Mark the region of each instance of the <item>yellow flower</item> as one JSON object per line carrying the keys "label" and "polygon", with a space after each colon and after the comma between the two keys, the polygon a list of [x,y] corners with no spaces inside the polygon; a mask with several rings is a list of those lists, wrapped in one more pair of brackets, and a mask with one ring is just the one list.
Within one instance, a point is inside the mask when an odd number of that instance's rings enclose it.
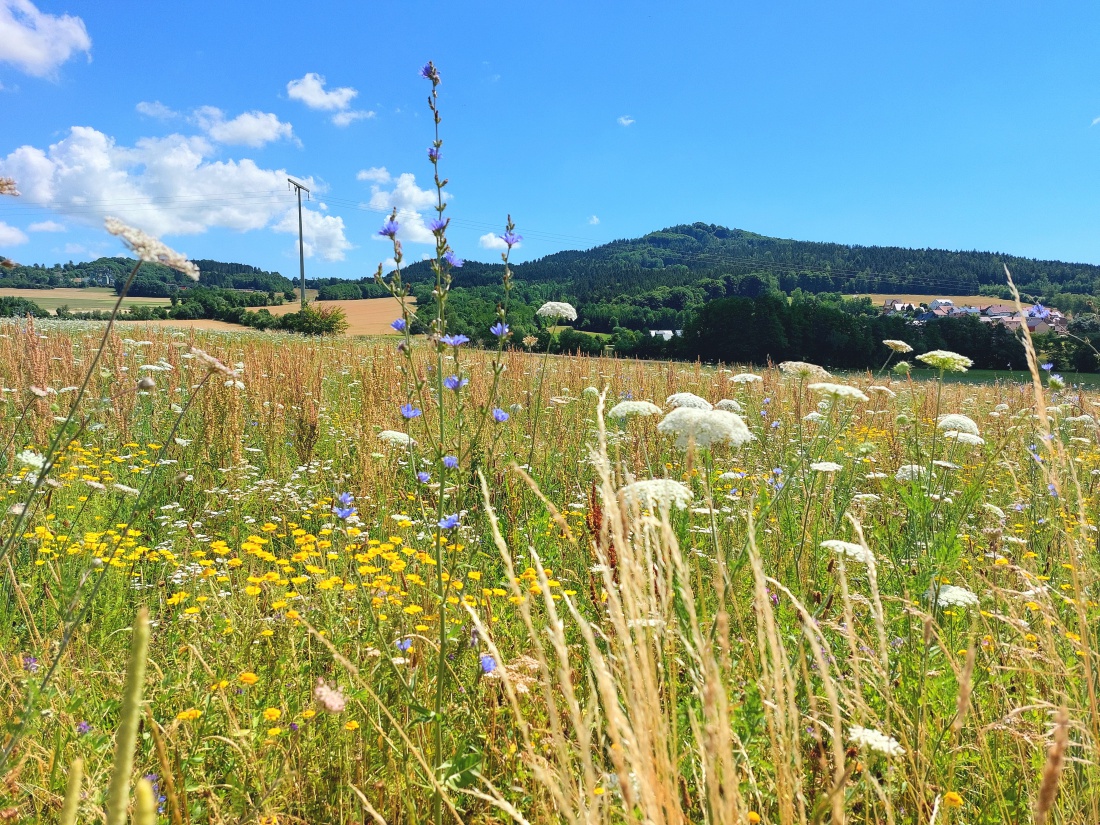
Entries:
{"label": "yellow flower", "polygon": [[313,718],[316,714],[316,710],[312,709],[308,709],[302,712],[302,718],[307,720]]}
{"label": "yellow flower", "polygon": [[761,821],[761,817],[758,813],[754,811],[750,811],[747,815],[748,822],[753,824],[751,825],[756,825]]}
{"label": "yellow flower", "polygon": [[359,724],[356,720],[351,720],[345,723],[344,728],[349,731],[353,731],[359,729]]}
{"label": "yellow flower", "polygon": [[259,678],[255,673],[249,672],[243,672],[239,674],[238,678],[241,683],[248,686],[254,685],[259,682]]}
{"label": "yellow flower", "polygon": [[182,711],[177,715],[176,719],[185,722],[190,721],[194,721],[201,717],[202,711],[195,708],[189,708],[189,709]]}
{"label": "yellow flower", "polygon": [[267,737],[274,737],[279,736],[282,732],[282,728],[277,727],[273,727],[267,730]]}
{"label": "yellow flower", "polygon": [[954,791],[949,791],[943,796],[943,801],[946,806],[955,808],[963,806],[963,800],[960,794]]}
{"label": "yellow flower", "polygon": [[271,707],[264,710],[263,713],[263,717],[265,721],[272,722],[276,721],[281,717],[282,713],[280,709]]}

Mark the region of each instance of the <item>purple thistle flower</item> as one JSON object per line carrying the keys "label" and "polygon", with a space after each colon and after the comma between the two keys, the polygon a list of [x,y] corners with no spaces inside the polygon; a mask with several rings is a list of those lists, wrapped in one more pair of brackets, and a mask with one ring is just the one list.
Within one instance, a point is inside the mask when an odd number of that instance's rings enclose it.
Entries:
{"label": "purple thistle flower", "polygon": [[298,732],[300,726],[296,723],[292,722],[288,725],[290,732],[294,733]]}
{"label": "purple thistle flower", "polygon": [[407,419],[412,419],[418,417],[422,414],[421,410],[408,403],[401,406],[400,411],[403,417]]}
{"label": "purple thistle flower", "polygon": [[490,332],[497,337],[503,337],[509,334],[510,330],[508,325],[498,320],[490,329]]}
{"label": "purple thistle flower", "polygon": [[379,232],[380,235],[392,238],[396,236],[399,226],[397,220],[387,219],[383,225],[382,229]]}
{"label": "purple thistle flower", "polygon": [[450,390],[457,392],[468,384],[468,379],[460,377],[456,375],[452,375],[445,378],[443,382],[444,387]]}
{"label": "purple thistle flower", "polygon": [[407,323],[404,318],[399,318],[390,323],[390,325],[395,331],[400,332],[404,332],[407,326]]}
{"label": "purple thistle flower", "polygon": [[480,659],[480,665],[483,673],[488,674],[495,670],[497,665],[495,659],[489,654],[481,654]]}
{"label": "purple thistle flower", "polygon": [[456,513],[450,515],[446,516],[438,522],[438,526],[442,529],[448,530],[453,529],[459,525],[459,517]]}
{"label": "purple thistle flower", "polygon": [[457,256],[452,250],[448,250],[443,256],[443,258],[452,268],[460,268],[464,265],[464,260]]}
{"label": "purple thistle flower", "polygon": [[444,231],[449,223],[449,219],[445,220],[436,218],[429,223],[429,229],[434,233],[438,233]]}
{"label": "purple thistle flower", "polygon": [[503,234],[498,237],[504,241],[509,248],[517,244],[522,240],[522,236],[517,234],[510,230],[508,230]]}
{"label": "purple thistle flower", "polygon": [[423,471],[419,471],[416,475],[417,480],[421,483],[425,484],[430,482],[431,478],[430,474]]}
{"label": "purple thistle flower", "polygon": [[429,158],[433,163],[438,161],[441,155],[440,148],[432,146],[427,149]]}
{"label": "purple thistle flower", "polygon": [[449,469],[455,469],[458,465],[458,461],[457,457],[450,455],[446,455],[442,460],[443,466]]}
{"label": "purple thistle flower", "polygon": [[500,408],[494,408],[492,411],[492,416],[497,423],[503,423],[509,420],[509,414]]}
{"label": "purple thistle flower", "polygon": [[441,342],[447,346],[458,347],[469,342],[470,339],[465,335],[461,334],[455,335],[445,335],[440,338]]}

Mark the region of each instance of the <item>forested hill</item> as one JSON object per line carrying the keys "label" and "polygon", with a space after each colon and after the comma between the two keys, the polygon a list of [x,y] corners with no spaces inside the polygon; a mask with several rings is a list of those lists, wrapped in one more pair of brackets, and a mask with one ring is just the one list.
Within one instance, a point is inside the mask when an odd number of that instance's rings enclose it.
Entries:
{"label": "forested hill", "polygon": [[[812,293],[833,292],[979,294],[1001,295],[1005,284],[1004,265],[1008,265],[1021,290],[1051,300],[1057,293],[1100,294],[1100,266],[1028,259],[1001,253],[850,245],[789,240],[701,223],[671,227],[636,239],[615,241],[586,251],[565,251],[513,267],[517,278],[528,283],[557,283],[580,303],[610,301],[622,295],[648,291],[660,286],[701,288],[710,297],[756,291],[757,282],[789,293],[797,289]],[[469,262],[456,275],[455,286],[481,286],[499,282],[500,266]],[[410,266],[409,280],[422,280],[431,276],[426,263]],[[745,289],[731,288],[730,278],[755,275]],[[708,281],[725,281],[722,287]]]}

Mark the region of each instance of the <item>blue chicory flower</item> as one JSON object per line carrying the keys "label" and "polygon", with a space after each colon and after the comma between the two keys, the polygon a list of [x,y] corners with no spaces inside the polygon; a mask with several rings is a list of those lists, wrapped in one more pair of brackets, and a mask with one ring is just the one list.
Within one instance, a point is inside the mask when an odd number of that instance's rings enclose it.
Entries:
{"label": "blue chicory flower", "polygon": [[457,457],[450,455],[446,455],[442,460],[443,466],[449,469],[455,469],[458,465],[458,461]]}
{"label": "blue chicory flower", "polygon": [[495,659],[489,654],[480,654],[480,665],[483,673],[488,674],[495,670],[497,665]]}
{"label": "blue chicory flower", "polygon": [[460,377],[456,375],[446,377],[443,381],[444,388],[457,392],[468,384],[468,379]]}
{"label": "blue chicory flower", "polygon": [[497,423],[503,423],[509,420],[509,414],[500,408],[494,408],[492,411],[492,416]]}
{"label": "blue chicory flower", "polygon": [[434,233],[438,233],[444,231],[448,225],[449,219],[447,220],[436,218],[429,223],[429,229]]}
{"label": "blue chicory flower", "polygon": [[408,403],[401,406],[400,411],[403,417],[407,419],[412,419],[418,417],[422,414],[421,410]]}
{"label": "blue chicory flower", "polygon": [[399,227],[398,222],[388,218],[379,232],[380,235],[392,238],[395,237]]}
{"label": "blue chicory flower", "polygon": [[400,639],[395,642],[397,649],[403,652],[407,652],[410,648],[412,644],[412,638],[403,638],[405,639]]}
{"label": "blue chicory flower", "polygon": [[504,241],[509,248],[517,244],[522,240],[522,236],[515,233],[510,230],[499,236],[499,238]]}
{"label": "blue chicory flower", "polygon": [[510,330],[509,326],[501,321],[497,321],[490,329],[490,332],[497,337],[503,337],[509,334]]}
{"label": "blue chicory flower", "polygon": [[440,340],[447,346],[457,347],[467,343],[471,340],[465,335],[461,334],[455,335],[443,335]]}
{"label": "blue chicory flower", "polygon": [[459,525],[459,516],[456,514],[452,514],[445,517],[438,522],[439,527],[446,530],[453,529]]}
{"label": "blue chicory flower", "polygon": [[1053,362],[1048,362],[1041,365],[1041,369],[1048,372],[1053,369]]}
{"label": "blue chicory flower", "polygon": [[405,331],[407,324],[404,318],[399,318],[395,320],[389,325],[396,331],[401,332]]}
{"label": "blue chicory flower", "polygon": [[436,162],[439,160],[441,153],[439,148],[433,146],[428,148],[428,154],[429,158],[432,162]]}
{"label": "blue chicory flower", "polygon": [[431,478],[430,474],[423,471],[419,471],[416,475],[417,480],[421,483],[425,484],[430,482]]}
{"label": "blue chicory flower", "polygon": [[464,264],[464,260],[457,256],[452,250],[448,250],[443,256],[443,258],[452,268],[461,268]]}

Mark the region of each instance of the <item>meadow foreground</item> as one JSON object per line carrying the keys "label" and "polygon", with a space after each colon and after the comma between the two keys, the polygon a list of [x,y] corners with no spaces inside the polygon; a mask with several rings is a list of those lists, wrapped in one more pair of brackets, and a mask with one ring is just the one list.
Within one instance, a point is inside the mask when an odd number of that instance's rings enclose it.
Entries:
{"label": "meadow foreground", "polygon": [[[134,775],[153,777],[163,822],[401,822],[452,821],[712,823],[1100,821],[1096,518],[1100,464],[1093,394],[1024,384],[971,385],[866,374],[841,381],[804,364],[757,371],[505,351],[495,371],[491,354],[455,344],[409,356],[415,375],[470,375],[444,402],[422,394],[414,410],[393,341],[311,341],[279,334],[184,332],[130,324],[112,334],[53,465],[43,462],[83,378],[102,326],[19,322],[0,329],[5,497],[0,574],[0,821],[57,821],[73,759],[85,764],[77,821],[100,821],[114,758],[124,672],[138,608],[147,607],[152,624]],[[443,409],[455,434],[455,454],[426,460]],[[732,417],[705,417],[712,404]]]}

